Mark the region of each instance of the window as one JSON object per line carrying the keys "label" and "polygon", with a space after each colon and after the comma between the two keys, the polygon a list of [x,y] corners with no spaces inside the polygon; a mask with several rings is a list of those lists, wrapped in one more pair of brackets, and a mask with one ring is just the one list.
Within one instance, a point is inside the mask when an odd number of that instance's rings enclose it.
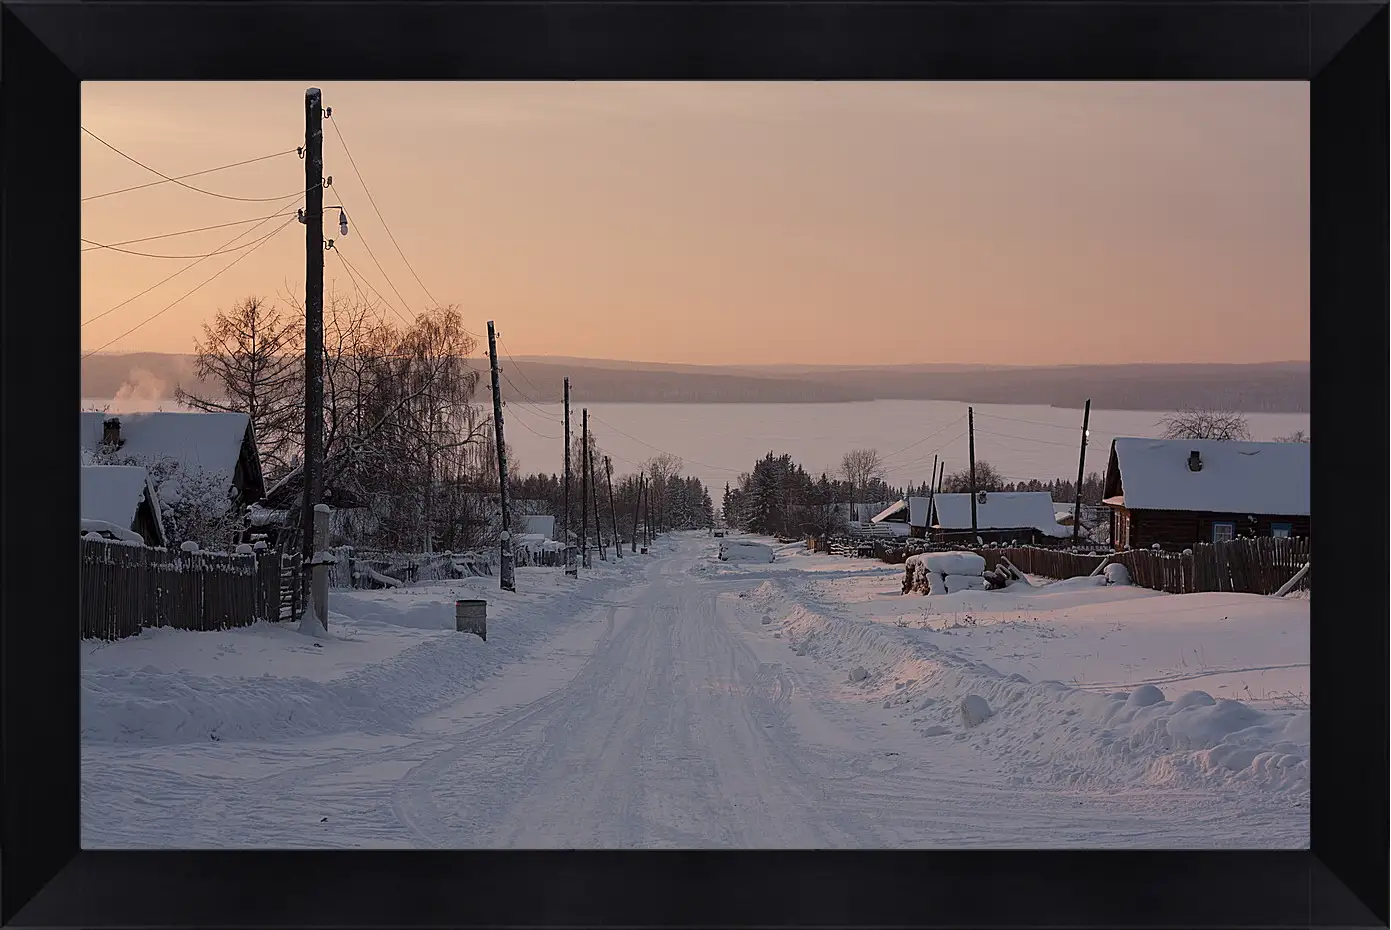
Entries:
{"label": "window", "polygon": [[1232,522],[1218,522],[1213,524],[1213,542],[1215,543],[1231,541],[1235,535],[1235,524]]}
{"label": "window", "polygon": [[1272,523],[1272,536],[1276,538],[1286,538],[1291,536],[1292,532],[1292,524],[1288,523]]}

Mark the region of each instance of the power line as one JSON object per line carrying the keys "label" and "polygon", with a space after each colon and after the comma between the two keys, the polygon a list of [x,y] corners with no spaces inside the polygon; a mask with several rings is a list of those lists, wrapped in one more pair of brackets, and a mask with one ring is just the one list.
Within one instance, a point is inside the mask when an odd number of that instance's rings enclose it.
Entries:
{"label": "power line", "polygon": [[499,335],[498,341],[509,361],[517,368],[519,375],[539,393],[544,393],[539,387],[527,377],[516,361],[511,355],[509,349]]}
{"label": "power line", "polygon": [[1044,440],[1028,437],[1017,436],[1010,434],[997,433],[992,431],[976,429],[978,433],[1003,438],[1017,439],[1018,440],[1063,447],[1072,448],[1073,444]]}
{"label": "power line", "polygon": [[[408,313],[415,315],[378,260],[358,227],[357,233],[358,239],[363,242],[364,247],[386,282]],[[342,210],[347,211],[345,203]],[[342,200],[341,193],[338,199]]]}
{"label": "power line", "polygon": [[885,460],[893,458],[929,440],[964,419],[966,415],[963,414],[913,443],[885,456]]}
{"label": "power line", "polygon": [[550,441],[558,441],[562,437],[545,435],[533,428],[526,422],[525,418],[518,416],[515,421],[519,423],[530,432],[542,439]]}
{"label": "power line", "polygon": [[95,250],[99,248],[106,248],[176,237],[211,230],[232,227],[293,214],[287,213],[278,213],[260,217],[255,217],[233,222],[213,225],[152,236],[119,241],[105,245],[94,245],[89,248],[82,249],[83,252]]}
{"label": "power line", "polygon": [[267,160],[296,152],[297,148],[291,148],[284,151],[247,160],[161,180],[102,193],[83,198],[81,202],[86,202],[90,201],[163,184],[172,181],[176,182],[185,178],[193,177]]}
{"label": "power line", "polygon": [[356,176],[364,190],[375,212],[402,259],[426,295],[434,306],[440,306],[409,262],[381,214],[370,191],[354,159],[338,126],[338,120],[330,119],[330,124],[333,128]]}
{"label": "power line", "polygon": [[148,324],[209,283],[254,252],[256,248],[268,241],[295,220],[291,219],[257,242],[255,247],[244,253],[232,262],[168,305],[130,329],[96,349],[86,353],[81,357],[84,359],[105,349]]}
{"label": "power line", "polygon": [[978,416],[1021,423],[1030,425],[1051,427],[1057,429],[1065,430],[1071,432],[1078,428],[1074,426],[1067,426],[1040,421],[1034,421],[1002,416],[993,414],[981,413]]}
{"label": "power line", "polygon": [[[267,198],[246,198],[223,194],[195,187],[185,183],[177,178],[169,176],[149,166],[127,154],[89,130],[85,127],[81,127],[83,131],[108,148],[135,164],[161,177],[166,181],[174,183],[189,190],[217,198],[240,202],[249,202],[262,203],[283,200],[289,195],[283,195]],[[304,194],[305,190],[295,191],[295,197]]]}
{"label": "power line", "polygon": [[407,319],[400,311],[383,296],[380,292],[342,253],[336,242],[332,251],[338,253],[339,257],[350,271],[360,277],[363,283],[367,285],[382,303],[389,307],[408,327],[412,325],[412,321]]}
{"label": "power line", "polygon": [[683,457],[659,448],[626,433],[599,417],[591,411],[590,417],[602,423],[621,435],[631,440],[639,443],[657,452],[668,455],[699,466],[705,468],[715,469],[717,471],[738,474],[739,470],[727,468]]}
{"label": "power line", "polygon": [[[206,260],[210,255],[198,259],[171,274],[165,278],[117,305],[81,323],[82,327],[96,321],[125,306],[182,274]],[[276,213],[261,219],[256,226],[244,231],[226,242],[220,248],[226,248],[249,234],[253,233],[271,219],[286,214]],[[286,206],[290,202],[297,198],[301,195],[296,193],[281,206]]]}
{"label": "power line", "polygon": [[935,455],[963,438],[967,435],[967,431],[963,430],[951,439],[934,449],[911,461],[903,464],[887,468],[886,472],[890,474],[901,474],[911,469],[915,469],[925,462],[928,456]]}
{"label": "power line", "polygon": [[[98,243],[84,238],[82,242],[92,244],[95,248],[135,256],[160,259],[200,259],[228,253],[251,247],[252,243],[221,249],[207,253],[175,255],[160,253],[148,253],[119,248],[115,245]],[[83,251],[91,251],[91,248]]]}

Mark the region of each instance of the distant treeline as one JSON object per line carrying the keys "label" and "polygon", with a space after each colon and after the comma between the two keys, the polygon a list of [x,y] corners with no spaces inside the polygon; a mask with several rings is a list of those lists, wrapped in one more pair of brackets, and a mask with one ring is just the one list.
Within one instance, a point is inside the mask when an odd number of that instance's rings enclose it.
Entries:
{"label": "distant treeline", "polygon": [[[1079,409],[1088,398],[1096,409],[1175,410],[1190,407],[1236,409],[1248,412],[1309,412],[1310,380],[1308,363],[1277,363],[1250,365],[1089,365],[1029,368],[967,369],[898,366],[785,371],[767,369],[757,372],[640,363],[587,364],[559,361],[505,359],[504,397],[543,403],[560,403],[564,377],[572,377],[572,400],[578,403],[622,402],[643,403],[784,403],[868,401],[877,399],[942,400],[987,404],[1040,404]],[[141,391],[172,397],[176,384],[197,384],[191,356],[151,353],[124,355],[95,355],[82,362],[83,397],[110,398],[139,379]]]}

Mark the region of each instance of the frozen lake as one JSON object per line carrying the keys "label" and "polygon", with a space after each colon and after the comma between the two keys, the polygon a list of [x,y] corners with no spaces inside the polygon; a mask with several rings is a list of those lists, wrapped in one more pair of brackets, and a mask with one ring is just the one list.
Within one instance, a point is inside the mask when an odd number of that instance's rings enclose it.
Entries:
{"label": "frozen lake", "polygon": [[[895,484],[926,482],[935,453],[944,456],[948,473],[967,465],[967,405],[952,401],[882,400],[863,403],[805,404],[589,404],[591,425],[602,449],[613,457],[615,474],[625,473],[660,450],[680,456],[686,464],[684,473],[697,476],[714,489],[750,470],[755,460],[770,451],[789,454],[812,473],[833,472],[844,450],[862,447],[877,448],[888,462],[888,479]],[[976,454],[1010,479],[1075,478],[1082,411],[1044,406],[975,405]],[[510,401],[506,409],[506,436],[523,473],[558,473],[563,469],[562,406]],[[1091,410],[1087,471],[1104,472],[1111,439],[1120,436],[1157,436],[1163,412]],[[1248,414],[1252,438],[1259,441],[1311,428],[1308,413]],[[580,407],[572,407],[572,430],[580,432]],[[104,402],[88,400],[82,406],[100,408]],[[179,409],[170,401],[163,409]]]}

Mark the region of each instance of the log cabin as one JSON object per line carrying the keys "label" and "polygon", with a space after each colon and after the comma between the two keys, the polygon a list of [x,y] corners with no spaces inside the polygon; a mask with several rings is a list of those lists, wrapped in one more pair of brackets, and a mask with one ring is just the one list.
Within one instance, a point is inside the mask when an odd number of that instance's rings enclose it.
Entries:
{"label": "log cabin", "polygon": [[1118,438],[1112,442],[1103,493],[1103,505],[1110,509],[1111,544],[1118,550],[1159,547],[1166,550],[1181,550],[1197,543],[1223,542],[1238,537],[1308,537],[1310,532],[1310,446],[1306,443]]}

